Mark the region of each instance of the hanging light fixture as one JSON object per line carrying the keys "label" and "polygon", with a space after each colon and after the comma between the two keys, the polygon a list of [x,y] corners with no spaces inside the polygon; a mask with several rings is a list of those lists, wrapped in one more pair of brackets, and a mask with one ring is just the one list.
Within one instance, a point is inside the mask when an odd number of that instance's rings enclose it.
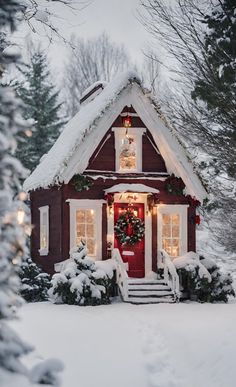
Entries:
{"label": "hanging light fixture", "polygon": [[132,126],[131,116],[130,118],[129,114],[126,115],[128,116],[123,117],[123,126],[126,128],[128,128]]}
{"label": "hanging light fixture", "polygon": [[132,122],[131,117],[129,114],[129,108],[127,108],[127,111],[125,116],[123,116],[122,121],[124,127],[127,128],[131,127],[132,126]]}

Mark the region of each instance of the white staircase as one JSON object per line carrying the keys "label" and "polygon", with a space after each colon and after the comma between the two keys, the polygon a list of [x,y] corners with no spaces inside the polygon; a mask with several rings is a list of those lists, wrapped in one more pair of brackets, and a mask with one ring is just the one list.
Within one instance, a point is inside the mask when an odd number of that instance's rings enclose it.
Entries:
{"label": "white staircase", "polygon": [[134,279],[128,278],[128,296],[126,301],[134,304],[165,303],[172,303],[176,301],[176,298],[174,293],[170,286],[165,283],[164,280],[149,280],[144,278],[140,279]]}
{"label": "white staircase", "polygon": [[168,254],[163,249],[161,252],[163,258],[164,270],[164,279],[158,280],[151,280],[144,278],[129,278],[127,274],[126,267],[121,257],[118,249],[113,249],[113,258],[116,262],[117,284],[119,288],[123,301],[135,304],[164,303],[172,303],[179,300],[179,278],[175,268]]}

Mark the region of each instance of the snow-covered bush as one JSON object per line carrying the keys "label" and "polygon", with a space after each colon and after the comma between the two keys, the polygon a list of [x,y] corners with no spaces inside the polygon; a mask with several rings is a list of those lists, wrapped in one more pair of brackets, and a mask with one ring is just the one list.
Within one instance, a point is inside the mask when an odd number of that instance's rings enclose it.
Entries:
{"label": "snow-covered bush", "polygon": [[68,260],[62,271],[52,277],[52,286],[49,290],[49,295],[51,300],[56,303],[63,303],[77,305],[93,305],[108,304],[110,301],[111,283],[111,279],[103,270],[96,267],[95,262],[86,256],[87,252],[85,245],[82,244],[72,252],[70,261]]}
{"label": "snow-covered bush", "polygon": [[29,256],[25,261],[23,261],[20,267],[19,272],[19,276],[21,280],[20,293],[23,298],[28,302],[37,302],[44,301],[48,299],[48,290],[51,286],[50,277],[47,273],[43,272],[41,268],[34,263]]}
{"label": "snow-covered bush", "polygon": [[34,384],[46,385],[55,386],[59,386],[60,384],[60,380],[58,376],[58,373],[63,370],[63,366],[62,362],[56,359],[49,359],[47,360],[35,365],[32,369],[30,373],[30,379],[33,383]]}
{"label": "snow-covered bush", "polygon": [[220,269],[214,261],[200,257],[195,252],[190,252],[181,257],[177,258],[173,261],[179,275],[183,293],[189,298],[201,302],[215,302],[219,301],[228,302],[228,298],[230,295],[235,296],[234,290],[232,286],[232,279],[231,275],[222,273]]}

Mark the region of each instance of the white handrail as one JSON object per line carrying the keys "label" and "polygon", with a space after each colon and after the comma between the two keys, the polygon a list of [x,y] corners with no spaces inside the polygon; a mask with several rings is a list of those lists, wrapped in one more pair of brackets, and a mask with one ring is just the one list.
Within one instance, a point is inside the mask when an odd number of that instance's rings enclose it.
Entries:
{"label": "white handrail", "polygon": [[180,296],[179,277],[175,267],[170,257],[165,250],[161,250],[161,254],[164,266],[164,278],[165,282],[169,285],[174,293],[177,300],[178,300]]}
{"label": "white handrail", "polygon": [[112,258],[115,260],[116,264],[116,273],[117,283],[121,293],[122,297],[124,301],[128,301],[128,275],[126,269],[126,267],[121,257],[119,250],[116,247],[112,252]]}

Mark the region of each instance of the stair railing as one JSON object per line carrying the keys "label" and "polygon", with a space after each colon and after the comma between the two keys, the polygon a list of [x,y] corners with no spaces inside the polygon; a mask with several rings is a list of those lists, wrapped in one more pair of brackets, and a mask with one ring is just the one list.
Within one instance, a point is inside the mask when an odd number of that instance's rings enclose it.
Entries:
{"label": "stair railing", "polygon": [[119,250],[116,248],[114,248],[112,252],[112,258],[115,260],[116,264],[116,277],[117,283],[123,299],[124,301],[128,301],[128,275],[126,269],[126,267],[121,257]]}
{"label": "stair railing", "polygon": [[180,297],[180,290],[179,281],[179,277],[174,264],[173,263],[170,257],[165,250],[162,249],[160,253],[161,253],[163,263],[164,267],[164,278],[165,282],[169,285],[173,292],[177,301]]}

